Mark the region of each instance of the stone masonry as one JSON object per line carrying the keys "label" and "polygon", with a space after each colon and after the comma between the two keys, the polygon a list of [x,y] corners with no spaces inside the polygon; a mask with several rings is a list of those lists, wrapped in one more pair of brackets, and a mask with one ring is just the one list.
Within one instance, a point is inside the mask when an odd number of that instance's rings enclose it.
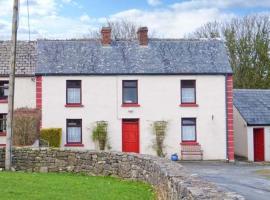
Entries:
{"label": "stone masonry", "polygon": [[[91,175],[116,176],[121,178],[137,180],[146,182],[154,186],[160,199],[164,200],[193,199],[242,199],[244,198],[234,193],[220,191],[215,185],[199,179],[199,178],[192,176],[179,164],[166,159],[160,158],[154,156],[131,153],[112,152],[82,151],[78,151],[54,149],[42,148],[37,149],[21,148],[17,148],[13,150],[13,169],[17,171],[38,172],[62,172],[85,173]],[[0,148],[0,168],[4,168],[4,148]]]}

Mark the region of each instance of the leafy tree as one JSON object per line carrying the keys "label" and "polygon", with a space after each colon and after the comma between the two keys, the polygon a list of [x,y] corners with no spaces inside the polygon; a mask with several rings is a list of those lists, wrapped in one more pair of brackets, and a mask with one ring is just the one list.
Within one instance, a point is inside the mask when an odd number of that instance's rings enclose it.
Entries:
{"label": "leafy tree", "polygon": [[261,15],[251,15],[240,18],[234,18],[227,22],[211,22],[204,25],[188,36],[194,38],[212,38],[219,37],[223,39],[227,47],[231,65],[234,72],[234,84],[235,88],[270,88],[270,15],[265,14]]}

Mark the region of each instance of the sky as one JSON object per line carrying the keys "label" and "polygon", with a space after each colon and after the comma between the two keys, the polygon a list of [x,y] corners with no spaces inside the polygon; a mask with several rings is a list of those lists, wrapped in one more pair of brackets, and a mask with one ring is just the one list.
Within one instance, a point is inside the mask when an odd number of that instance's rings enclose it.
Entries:
{"label": "sky", "polygon": [[[228,20],[234,17],[258,13],[270,13],[270,0],[28,0],[30,17],[29,16],[30,28],[30,36],[32,40],[40,38],[60,39],[79,38],[83,37],[93,30],[99,30],[102,26],[106,25],[107,20],[120,20],[125,19],[133,22],[140,26],[147,26],[150,32],[155,33],[156,37],[176,38],[180,38],[193,31],[207,22]],[[7,40],[11,38],[12,4],[14,0],[0,0],[0,40]],[[20,9],[19,20],[18,39],[24,40],[28,40],[28,30],[27,0],[20,0]]]}

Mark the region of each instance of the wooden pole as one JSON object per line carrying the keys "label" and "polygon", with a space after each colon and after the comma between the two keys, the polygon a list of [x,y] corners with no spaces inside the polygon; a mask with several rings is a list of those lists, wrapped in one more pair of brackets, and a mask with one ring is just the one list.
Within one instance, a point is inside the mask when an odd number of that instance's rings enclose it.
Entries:
{"label": "wooden pole", "polygon": [[19,0],[14,0],[13,3],[13,9],[12,30],[12,35],[11,40],[12,44],[11,49],[11,60],[10,64],[9,85],[8,106],[7,126],[6,145],[5,163],[5,167],[6,171],[11,169],[12,156],[12,145],[13,125],[13,121],[14,101],[14,92],[15,78],[16,58],[17,37],[18,19],[19,4]]}

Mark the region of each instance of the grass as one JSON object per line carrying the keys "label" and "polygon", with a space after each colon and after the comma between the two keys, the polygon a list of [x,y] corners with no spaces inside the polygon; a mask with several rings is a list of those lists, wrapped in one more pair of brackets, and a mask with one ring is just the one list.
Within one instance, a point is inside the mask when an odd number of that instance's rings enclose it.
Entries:
{"label": "grass", "polygon": [[270,169],[261,169],[263,170],[258,170],[254,172],[257,174],[263,176],[269,179],[270,179]]}
{"label": "grass", "polygon": [[139,182],[122,180],[117,178],[109,177],[96,177],[83,175],[64,173],[59,174],[53,173],[44,173],[46,174],[36,173],[10,172],[0,172],[0,192],[1,190],[0,198],[10,200],[49,200],[47,199],[62,200],[76,199],[83,200],[85,199],[90,200],[155,200],[155,195],[151,186],[144,183]]}

